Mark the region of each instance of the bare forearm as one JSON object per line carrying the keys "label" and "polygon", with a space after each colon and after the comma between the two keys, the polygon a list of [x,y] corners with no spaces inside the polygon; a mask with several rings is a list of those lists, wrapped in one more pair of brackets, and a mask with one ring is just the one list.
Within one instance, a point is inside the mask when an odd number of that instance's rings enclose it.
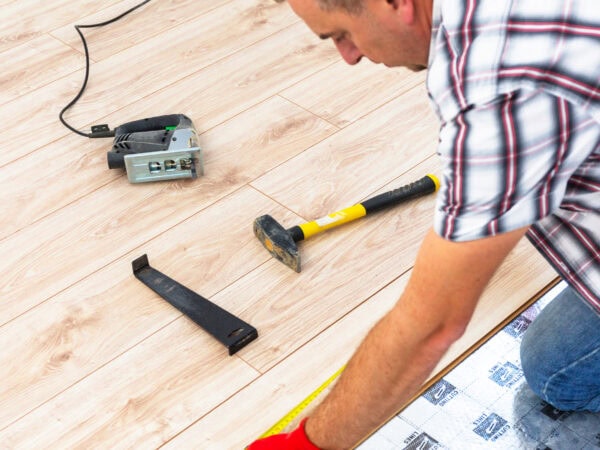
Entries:
{"label": "bare forearm", "polygon": [[424,241],[406,290],[397,304],[370,332],[349,363],[345,372],[331,393],[308,420],[306,428],[307,435],[318,446],[325,449],[338,449],[349,448],[390,417],[415,394],[452,342],[462,335],[480,295],[499,264],[524,233],[525,228],[493,238],[458,244],[445,241],[430,231]]}
{"label": "bare forearm", "polygon": [[343,375],[329,396],[316,410],[307,423],[306,431],[310,439],[318,446],[325,449],[345,449],[351,447],[391,416],[415,394],[448,347],[437,332],[416,339],[406,315],[402,324],[393,316],[402,312],[401,308],[388,314],[372,329],[349,363]]}

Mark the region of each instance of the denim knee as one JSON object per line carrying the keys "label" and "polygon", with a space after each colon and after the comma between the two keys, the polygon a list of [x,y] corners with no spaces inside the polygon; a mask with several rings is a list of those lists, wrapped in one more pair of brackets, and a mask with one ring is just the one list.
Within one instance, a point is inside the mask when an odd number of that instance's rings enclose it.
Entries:
{"label": "denim knee", "polygon": [[567,411],[582,410],[600,412],[600,317],[572,291],[568,287],[543,310],[524,335],[521,345],[521,363],[525,377],[531,389],[542,399],[556,408]]}
{"label": "denim knee", "polygon": [[[543,363],[531,350],[527,345],[522,345],[521,350],[522,365],[525,378],[529,386],[541,399],[562,411],[585,411],[600,412],[600,387],[597,382],[591,385],[584,380],[591,375],[591,369],[581,368],[581,360],[577,360],[571,365],[561,368],[555,367],[551,364]],[[594,371],[597,377],[598,372]],[[594,356],[592,352],[590,357]]]}

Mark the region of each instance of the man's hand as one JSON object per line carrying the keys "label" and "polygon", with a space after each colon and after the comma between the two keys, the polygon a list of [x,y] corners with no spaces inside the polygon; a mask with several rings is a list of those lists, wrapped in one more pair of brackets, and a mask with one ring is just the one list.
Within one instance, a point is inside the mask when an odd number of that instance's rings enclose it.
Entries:
{"label": "man's hand", "polygon": [[280,434],[272,436],[256,441],[249,446],[246,450],[318,450],[320,449],[310,442],[305,432],[305,424],[307,419],[304,419],[300,424],[298,428],[292,432],[287,434]]}

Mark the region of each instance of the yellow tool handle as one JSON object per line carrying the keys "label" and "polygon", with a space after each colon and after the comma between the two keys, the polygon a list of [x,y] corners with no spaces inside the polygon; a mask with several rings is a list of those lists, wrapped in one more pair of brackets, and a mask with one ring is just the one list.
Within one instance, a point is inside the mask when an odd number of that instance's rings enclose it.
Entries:
{"label": "yellow tool handle", "polygon": [[429,174],[424,177],[414,182],[391,191],[385,192],[362,202],[333,213],[316,220],[299,225],[295,227],[292,234],[296,243],[300,240],[305,239],[328,229],[333,228],[362,217],[368,214],[385,209],[403,202],[438,191],[439,185],[439,181],[435,175]]}
{"label": "yellow tool handle", "polygon": [[362,204],[357,204],[333,213],[316,220],[299,225],[304,235],[304,240],[318,233],[354,220],[362,217],[366,215],[366,210]]}

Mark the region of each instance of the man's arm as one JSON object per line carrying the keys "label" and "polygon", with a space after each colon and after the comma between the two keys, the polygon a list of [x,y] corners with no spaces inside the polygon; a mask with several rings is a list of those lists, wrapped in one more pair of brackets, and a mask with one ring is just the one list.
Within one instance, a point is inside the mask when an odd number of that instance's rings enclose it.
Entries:
{"label": "man's arm", "polygon": [[478,299],[495,271],[506,256],[524,234],[527,227],[500,235],[470,242],[454,243],[443,239],[430,230],[422,244],[408,285],[396,305],[371,330],[354,355],[331,393],[318,407],[306,423],[306,434],[313,443],[322,449],[343,449],[350,448],[390,417],[417,392],[451,344],[462,335],[470,319]]}

